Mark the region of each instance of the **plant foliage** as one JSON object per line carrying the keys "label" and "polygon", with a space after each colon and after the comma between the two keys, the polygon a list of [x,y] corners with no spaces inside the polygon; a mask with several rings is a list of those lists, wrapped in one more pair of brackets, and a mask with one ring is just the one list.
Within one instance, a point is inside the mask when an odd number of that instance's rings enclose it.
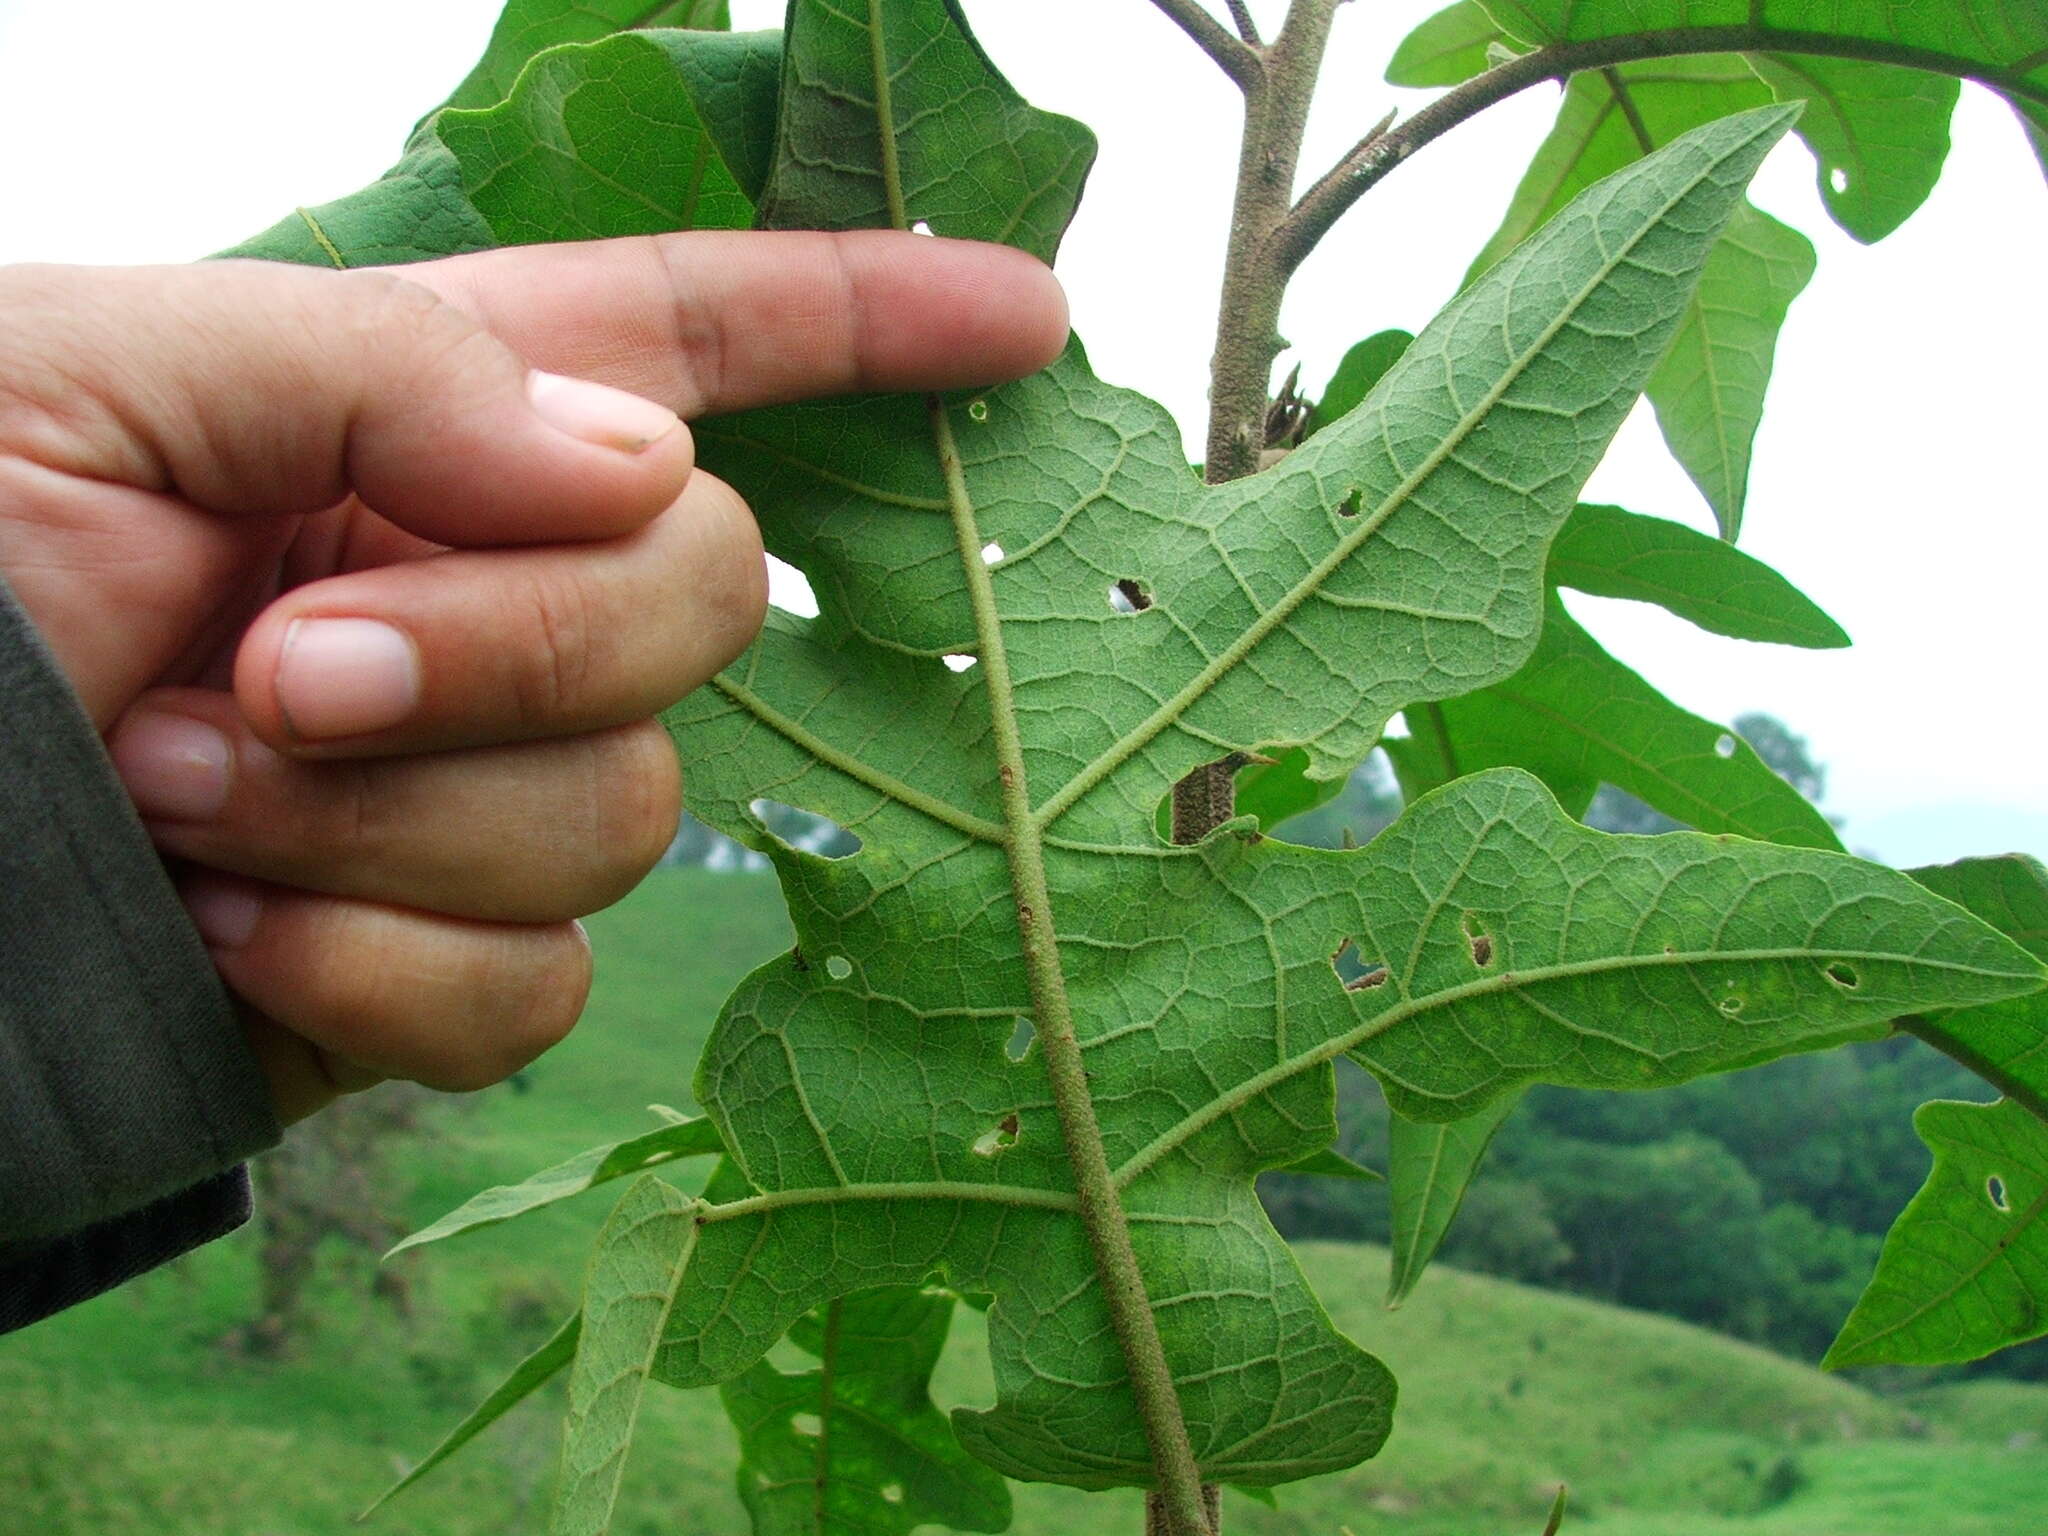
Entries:
{"label": "plant foliage", "polygon": [[[742,1439],[741,1494],[760,1532],[1003,1528],[1007,1477],[1155,1489],[1162,1530],[1204,1526],[1202,1483],[1262,1488],[1358,1463],[1386,1440],[1396,1400],[1387,1368],[1332,1325],[1253,1192],[1266,1170],[1364,1175],[1336,1154],[1332,1063],[1345,1055],[1376,1077],[1393,1112],[1394,1300],[1422,1274],[1490,1137],[1526,1085],[1645,1090],[1909,1025],[2001,1082],[2006,1106],[1923,1110],[1937,1173],[1903,1218],[1835,1359],[1961,1358],[2040,1330],[2045,1146],[2038,867],[1899,874],[1842,855],[1830,826],[1736,737],[1675,707],[1573,623],[1558,587],[1656,603],[1723,636],[1825,648],[1847,638],[1784,578],[1705,534],[1575,498],[1637,396],[1648,388],[1671,444],[1733,539],[1777,328],[1813,270],[1810,245],[1745,201],[1749,175],[1794,120],[1820,163],[1830,213],[1862,239],[1896,228],[1938,176],[1958,76],[2003,90],[2038,129],[2048,97],[2048,22],[2021,0],[1902,7],[1871,0],[1470,0],[1426,23],[1395,59],[1394,78],[1471,92],[1568,77],[1563,113],[1463,293],[1417,336],[1382,332],[1356,348],[1274,468],[1224,485],[1200,484],[1163,409],[1094,375],[1078,342],[1042,374],[968,398],[857,398],[700,422],[701,457],[757,508],[769,549],[808,575],[818,617],[774,613],[750,652],[668,715],[699,816],[775,861],[799,946],[744,980],[720,1016],[695,1078],[704,1113],[481,1196],[409,1241],[440,1239],[636,1174],[597,1240],[581,1311],[431,1456],[430,1465],[565,1366],[570,1402],[556,1532],[602,1532],[646,1385],[720,1388]],[[285,220],[237,253],[350,267],[515,243],[707,227],[924,229],[1055,254],[1094,155],[1087,129],[1025,103],[974,41],[954,0],[792,0],[784,34],[726,35],[721,7],[512,0],[482,62],[372,188]],[[1363,850],[1297,848],[1260,829],[1333,796],[1399,713],[1404,815]],[[940,1413],[928,1377],[963,1296],[985,1308],[994,1403]],[[1699,831],[1622,839],[1575,822],[1602,782],[1625,788]],[[826,859],[778,840],[754,808],[771,800],[857,834],[858,852]],[[1198,774],[1224,786],[1220,813],[1185,836],[1161,807]],[[686,1196],[644,1168],[695,1153],[719,1158],[702,1196]],[[1234,71],[1266,56],[1168,7]],[[818,1363],[792,1375],[766,1358],[785,1336]]]}

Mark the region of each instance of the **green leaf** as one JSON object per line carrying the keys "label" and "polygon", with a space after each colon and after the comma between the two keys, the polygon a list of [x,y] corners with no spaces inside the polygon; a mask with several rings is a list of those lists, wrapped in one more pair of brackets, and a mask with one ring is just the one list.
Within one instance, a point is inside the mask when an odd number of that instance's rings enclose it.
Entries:
{"label": "green leaf", "polygon": [[[1512,765],[1536,773],[1547,782],[1573,786],[1608,782],[1695,829],[1805,847],[1840,848],[1839,840],[1825,817],[1778,775],[1735,732],[1682,710],[1601,647],[1551,596],[1540,642],[1528,663],[1511,678],[1439,705],[1440,724],[1448,731],[1459,773]],[[1390,755],[1412,756],[1415,749],[1389,744]]]}
{"label": "green leaf", "polygon": [[1505,1095],[1474,1115],[1447,1122],[1417,1122],[1395,1113],[1389,1120],[1390,1268],[1386,1304],[1390,1309],[1398,1307],[1412,1291],[1448,1231],[1495,1134],[1520,1101],[1520,1094]]}
{"label": "green leaf", "polygon": [[600,1231],[586,1280],[582,1328],[569,1381],[569,1408],[564,1430],[561,1479],[550,1527],[551,1536],[600,1536],[607,1531],[643,1390],[683,1272],[695,1245],[701,1203],[689,1199],[650,1173],[630,1186]]}
{"label": "green leaf", "polygon": [[1870,244],[1891,233],[1924,202],[1938,180],[1949,148],[1949,124],[1961,87],[1956,77],[1862,61],[1788,53],[1750,54],[1750,64],[1781,101],[1801,100],[1807,104],[1796,130],[1815,156],[1819,193],[1836,223],[1857,239]]}
{"label": "green leaf", "polygon": [[1755,432],[1760,424],[1778,336],[1791,304],[1811,279],[1816,261],[1812,244],[1798,232],[1744,203],[1712,252],[1673,344],[1646,387],[1667,445],[1714,511],[1724,538],[1732,541],[1740,530]]}
{"label": "green leaf", "polygon": [[363,1521],[388,1501],[439,1466],[483,1430],[547,1382],[575,1357],[583,1315],[579,1312],[571,1316],[547,1341],[524,1359],[502,1383],[417,1464],[356,1518]]}
{"label": "green leaf", "polygon": [[1004,1479],[965,1455],[930,1395],[930,1377],[946,1340],[955,1298],[921,1287],[887,1287],[853,1293],[800,1320],[791,1338],[821,1363],[817,1369],[789,1375],[761,1362],[721,1389],[721,1398],[740,1435],[737,1487],[758,1536],[900,1536],[930,1523],[958,1531],[997,1532],[1008,1529],[1013,1511]]}
{"label": "green leaf", "polygon": [[761,202],[763,227],[824,229],[908,227],[914,219],[939,235],[1000,241],[1050,261],[1072,216],[1095,151],[1094,135],[1077,121],[1032,108],[988,62],[954,0],[913,0],[842,7],[827,0],[792,0],[782,95],[780,154]]}
{"label": "green leaf", "polygon": [[1382,1182],[1386,1177],[1374,1170],[1358,1163],[1332,1148],[1324,1148],[1273,1171],[1297,1175],[1331,1177],[1357,1181]]}
{"label": "green leaf", "polygon": [[1509,45],[1512,41],[1478,0],[1459,0],[1420,23],[1399,45],[1388,66],[1385,77],[1390,84],[1409,87],[1434,87],[1455,85],[1483,72],[1493,64],[1490,50]]}
{"label": "green leaf", "polygon": [[510,99],[485,111],[441,111],[416,130],[399,165],[369,188],[330,204],[297,213],[224,255],[347,267],[404,263],[516,243],[593,238],[695,228],[740,228],[753,220],[746,185],[757,185],[775,84],[776,34],[631,33],[542,54],[522,73]]}
{"label": "green leaf", "polygon": [[1990,1106],[1937,1101],[1923,1105],[1914,1117],[1915,1129],[1935,1154],[1935,1168],[1887,1236],[1872,1280],[1822,1363],[1827,1368],[1881,1364],[1934,1364],[1969,1361],[2048,1332],[2048,1124],[2014,1101],[2004,1100]]}
{"label": "green leaf", "polygon": [[1775,570],[1724,542],[1680,524],[1604,505],[1581,504],[1574,510],[1551,549],[1548,577],[1556,584],[1596,596],[1653,603],[1709,632],[1744,640],[1822,649],[1849,645],[1849,636],[1824,612]]}
{"label": "green leaf", "polygon": [[[1104,1143],[1202,1475],[1258,1487],[1357,1462],[1384,1439],[1393,1386],[1380,1365],[1334,1332],[1256,1203],[1252,1181],[1333,1141],[1331,1060],[1355,1048],[1411,1114],[1451,1119],[1541,1075],[1647,1086],[1896,1012],[1896,992],[2002,995],[2032,984],[2031,963],[1901,876],[1798,851],[1660,838],[1612,853],[1519,775],[1467,780],[1353,855],[1223,835],[1191,849],[1160,846],[1151,819],[1174,781],[1233,746],[1300,746],[1324,777],[1351,769],[1394,709],[1479,686],[1517,667],[1535,640],[1546,546],[1669,336],[1711,240],[1787,115],[1777,110],[1712,126],[1596,189],[1451,306],[1361,405],[1254,481],[1206,488],[1191,478],[1165,413],[1092,377],[1077,351],[1043,374],[953,406],[868,401],[705,424],[703,456],[760,507],[769,544],[804,567],[822,606],[816,621],[775,616],[750,654],[671,713],[699,815],[743,835],[760,794],[834,818],[864,840],[854,857],[829,862],[769,848],[791,901],[800,952],[753,975],[721,1015],[697,1081],[747,1187],[713,1195],[656,1371],[677,1386],[726,1380],[751,1366],[794,1318],[849,1290],[943,1275],[953,1288],[987,1293],[996,1406],[955,1420],[964,1445],[1002,1472],[1092,1486],[1151,1483],[1156,1475],[1099,1284],[1038,1050],[1013,1061],[1005,1046],[1036,1004],[1008,885],[1010,848],[1037,845],[1064,992],[1077,1019]],[[1463,913],[1485,915],[1504,961],[1509,928],[1531,921],[1522,955],[1643,942],[1646,953],[1568,959],[1598,1029],[1644,1032],[1633,1047],[1494,1002],[1493,991],[1563,983],[1566,973],[1476,970]],[[1346,937],[1404,968],[1402,985],[1348,991],[1330,962]],[[1031,820],[1008,824],[992,731],[1013,729]],[[1913,935],[1910,961],[1865,951],[1852,913],[1886,913]],[[1515,848],[1542,847],[1527,898],[1502,906]],[[978,650],[999,639],[1005,700],[991,698],[992,652],[956,674],[937,655]],[[1150,594],[1143,611],[1118,613],[1108,592],[1125,577]],[[1824,979],[1814,948],[1860,970],[1856,989]],[[1705,979],[1753,987],[1737,1022]],[[1533,915],[1567,909],[1594,915],[1555,932]],[[1670,885],[1670,908],[1643,922],[1641,902]],[[1443,1039],[1494,1042],[1447,1060]],[[1606,869],[1613,887],[1555,889]]]}
{"label": "green leaf", "polygon": [[565,44],[595,42],[621,30],[656,27],[722,31],[731,28],[728,0],[509,0],[495,26],[484,56],[444,105],[459,108],[486,108],[507,99],[527,62],[546,50]]}
{"label": "green leaf", "polygon": [[622,1142],[590,1148],[517,1184],[489,1188],[394,1246],[384,1257],[498,1223],[577,1195],[597,1185],[683,1157],[719,1154],[723,1150],[712,1122],[702,1117],[679,1121]]}
{"label": "green leaf", "polygon": [[1322,396],[1311,409],[1303,436],[1313,435],[1358,406],[1414,340],[1412,334],[1397,328],[1377,333],[1353,345],[1340,361]]}
{"label": "green leaf", "polygon": [[[1987,1079],[1998,1089],[2048,1122],[2048,993],[2037,993],[2002,1002],[1903,1021],[1909,1030]],[[2048,870],[2031,857],[2016,854],[1911,870],[1913,879],[1962,906],[2039,958],[2048,959]]]}

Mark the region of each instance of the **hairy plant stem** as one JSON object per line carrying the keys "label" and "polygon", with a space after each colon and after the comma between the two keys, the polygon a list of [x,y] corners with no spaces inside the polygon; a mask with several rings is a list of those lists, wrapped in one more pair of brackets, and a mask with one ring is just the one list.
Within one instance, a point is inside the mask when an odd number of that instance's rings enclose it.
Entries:
{"label": "hairy plant stem", "polygon": [[1205,477],[1214,484],[1253,474],[1265,443],[1265,423],[1273,362],[1284,345],[1277,326],[1290,268],[1277,261],[1273,239],[1290,212],[1303,132],[1335,13],[1342,0],[1295,0],[1272,45],[1256,53],[1257,69],[1244,81],[1245,120],[1211,372],[1209,433],[1205,453]]}
{"label": "hairy plant stem", "polygon": [[943,404],[934,396],[927,405],[976,626],[979,661],[990,710],[1019,937],[1032,1000],[1035,1028],[1075,1185],[1078,1209],[1151,1453],[1166,1519],[1163,1536],[1212,1536],[1198,1468],[1098,1121],[1066,989],[1043,856],[1043,828],[1033,814],[1007,656],[994,590],[951,422]]}

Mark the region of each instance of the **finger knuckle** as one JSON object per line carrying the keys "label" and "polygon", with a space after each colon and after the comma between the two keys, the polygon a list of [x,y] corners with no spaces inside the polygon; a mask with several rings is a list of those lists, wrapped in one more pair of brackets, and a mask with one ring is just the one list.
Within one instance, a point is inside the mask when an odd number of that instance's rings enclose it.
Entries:
{"label": "finger knuckle", "polygon": [[604,871],[592,907],[607,905],[630,891],[659,861],[673,842],[682,807],[680,768],[668,732],[658,721],[646,720],[606,734],[601,743],[594,798],[598,827],[597,842]]}

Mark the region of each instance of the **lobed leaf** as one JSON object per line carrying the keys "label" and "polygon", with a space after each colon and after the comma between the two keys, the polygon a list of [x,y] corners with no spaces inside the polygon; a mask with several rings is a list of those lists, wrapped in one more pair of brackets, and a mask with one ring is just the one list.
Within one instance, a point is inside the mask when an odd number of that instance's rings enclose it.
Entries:
{"label": "lobed leaf", "polygon": [[758,1536],[903,1536],[918,1525],[937,1524],[956,1531],[1000,1532],[1011,1524],[1011,1499],[1003,1478],[965,1455],[929,1394],[930,1378],[946,1339],[955,1304],[952,1296],[920,1287],[888,1287],[852,1293],[801,1320],[792,1332],[794,1343],[820,1360],[818,1369],[789,1375],[762,1361],[721,1388],[721,1398],[741,1437],[737,1487]]}
{"label": "lobed leaf", "polygon": [[1822,1363],[1827,1368],[1880,1364],[1934,1364],[1969,1361],[2048,1332],[2048,1123],[2010,1099],[1987,1105],[1935,1101],[1921,1106],[1914,1118],[1915,1129],[1936,1155],[1933,1171],[1887,1236],[1875,1275]]}
{"label": "lobed leaf", "polygon": [[1412,1291],[1449,1229],[1496,1133],[1521,1100],[1519,1093],[1502,1097],[1470,1117],[1446,1122],[1417,1122],[1395,1113],[1389,1120],[1390,1269],[1385,1305],[1397,1308]]}
{"label": "lobed leaf", "polygon": [[1728,544],[1677,523],[1608,506],[1582,503],[1572,512],[1551,549],[1548,572],[1551,582],[1595,596],[1653,603],[1709,632],[1747,641],[1821,648],[1847,647],[1849,639],[1835,621],[1774,569]]}
{"label": "lobed leaf", "polygon": [[601,1536],[608,1528],[643,1389],[681,1277],[694,1247],[699,1205],[649,1173],[629,1187],[598,1235],[586,1283],[581,1328],[569,1381],[569,1407],[564,1429],[562,1472],[550,1528],[551,1536]]}
{"label": "lobed leaf", "polygon": [[722,1153],[715,1126],[702,1117],[681,1120],[618,1143],[594,1147],[515,1184],[489,1188],[397,1244],[384,1256],[388,1259],[404,1251],[495,1224],[577,1195],[602,1183],[685,1157]]}

